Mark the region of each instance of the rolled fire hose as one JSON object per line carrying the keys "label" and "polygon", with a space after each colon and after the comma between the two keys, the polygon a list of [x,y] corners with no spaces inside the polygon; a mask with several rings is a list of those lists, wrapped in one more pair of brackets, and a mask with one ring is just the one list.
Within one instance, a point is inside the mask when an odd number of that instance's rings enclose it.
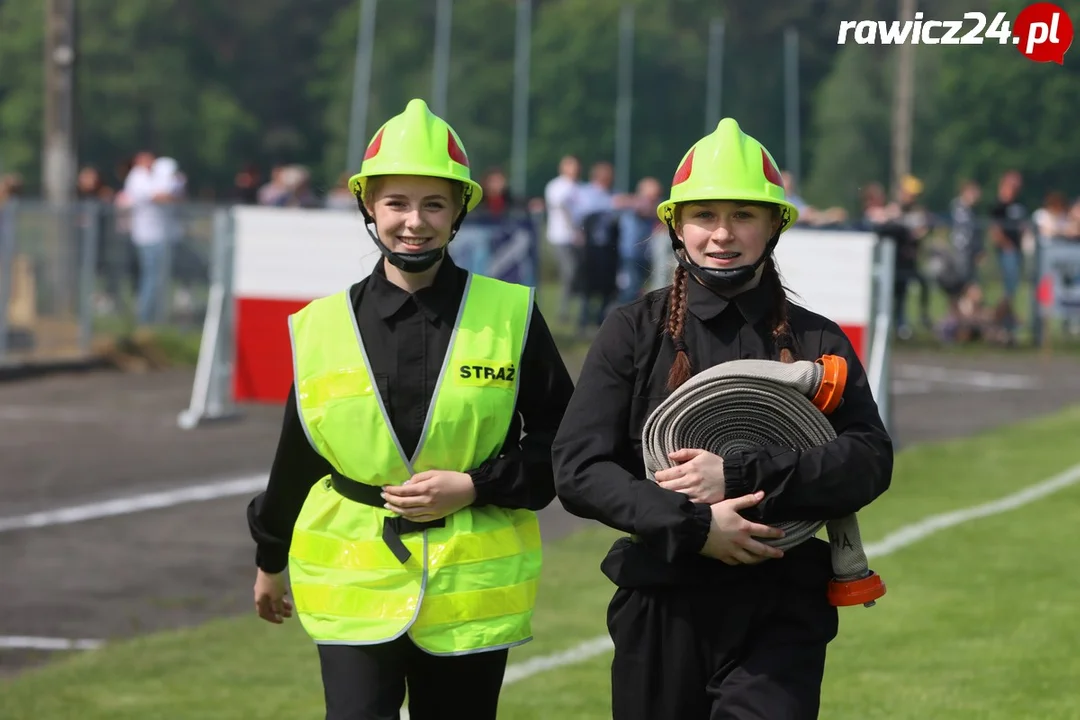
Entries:
{"label": "rolled fire hose", "polygon": [[[655,473],[673,466],[668,453],[685,448],[703,449],[717,455],[770,445],[805,450],[827,443],[837,437],[826,416],[840,406],[847,375],[847,363],[842,357],[826,355],[815,361],[780,362],[767,360],[737,360],[718,364],[690,378],[653,411],[645,422],[642,434],[644,462],[649,480],[655,481]],[[831,547],[833,578],[827,592],[832,606],[873,605],[886,591],[880,576],[869,569],[855,513],[846,517],[825,521],[788,521],[774,524],[786,534],[781,539],[755,538],[766,544],[785,551],[813,538],[825,526]]]}

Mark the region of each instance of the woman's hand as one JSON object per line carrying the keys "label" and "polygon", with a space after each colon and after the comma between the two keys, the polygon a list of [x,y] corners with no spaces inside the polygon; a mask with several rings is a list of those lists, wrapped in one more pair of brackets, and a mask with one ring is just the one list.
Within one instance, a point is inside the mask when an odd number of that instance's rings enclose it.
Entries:
{"label": "woman's hand", "polygon": [[783,556],[782,551],[754,539],[755,537],[770,538],[782,538],[784,534],[782,530],[765,525],[751,522],[740,516],[739,511],[752,507],[760,502],[764,497],[764,492],[760,492],[731,499],[712,505],[712,520],[708,536],[700,553],[721,561],[728,565],[749,564],[756,564],[771,558],[779,558]]}
{"label": "woman's hand", "polygon": [[384,486],[383,497],[386,502],[386,509],[418,522],[426,522],[443,518],[468,506],[475,500],[476,494],[471,476],[466,473],[440,470],[431,470],[415,474],[408,482],[398,486]]}
{"label": "woman's hand", "polygon": [[724,462],[721,457],[701,449],[681,449],[670,453],[668,457],[677,464],[673,467],[655,473],[656,481],[664,488],[685,493],[693,502],[713,505],[724,500],[725,485]]}
{"label": "woman's hand", "polygon": [[254,589],[254,599],[257,612],[260,618],[275,624],[283,624],[284,618],[292,617],[292,604],[285,599],[286,593],[284,573],[268,573],[258,569]]}

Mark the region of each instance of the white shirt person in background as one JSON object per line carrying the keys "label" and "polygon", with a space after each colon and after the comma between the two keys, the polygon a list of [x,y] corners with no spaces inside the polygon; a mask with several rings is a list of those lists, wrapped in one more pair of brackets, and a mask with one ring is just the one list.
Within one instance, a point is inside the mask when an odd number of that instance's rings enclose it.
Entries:
{"label": "white shirt person in background", "polygon": [[170,206],[182,196],[186,181],[179,173],[176,161],[169,158],[155,158],[152,153],[143,151],[136,155],[134,165],[125,180],[123,195],[131,213],[131,237],[137,252],[140,270],[137,297],[137,323],[141,326],[150,325],[161,317],[168,276],[167,262],[168,241],[176,237],[177,225]]}

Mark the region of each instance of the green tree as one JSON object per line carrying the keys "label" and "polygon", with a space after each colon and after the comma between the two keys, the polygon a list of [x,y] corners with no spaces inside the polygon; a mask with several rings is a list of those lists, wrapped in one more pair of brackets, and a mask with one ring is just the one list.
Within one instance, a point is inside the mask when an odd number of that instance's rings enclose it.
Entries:
{"label": "green tree", "polygon": [[[1044,194],[1054,188],[1075,196],[1079,191],[1074,169],[1080,165],[1080,148],[1075,131],[1080,113],[1080,62],[1074,46],[1065,56],[1064,64],[1031,62],[1023,57],[1016,46],[991,44],[941,48],[941,64],[937,79],[937,106],[940,120],[930,141],[935,159],[934,194],[940,201],[955,193],[957,182],[970,177],[982,182],[992,198],[999,175],[1009,168],[1020,169],[1025,178],[1024,197],[1031,206],[1039,204]],[[1014,0],[992,3],[992,8],[984,11],[990,19],[997,11],[1006,11],[1013,20],[1027,2]],[[1080,0],[1064,0],[1058,4],[1073,18],[1080,18]]]}

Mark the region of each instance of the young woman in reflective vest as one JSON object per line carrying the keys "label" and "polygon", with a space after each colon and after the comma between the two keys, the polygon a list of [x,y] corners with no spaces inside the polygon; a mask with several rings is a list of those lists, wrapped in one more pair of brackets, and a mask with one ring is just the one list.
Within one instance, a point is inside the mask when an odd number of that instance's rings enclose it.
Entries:
{"label": "young woman in reflective vest", "polygon": [[[815,538],[783,553],[760,541],[780,534],[770,525],[781,520],[840,518],[868,504],[889,487],[894,452],[855,350],[836,323],[787,301],[772,253],[782,233],[796,221],[797,209],[786,200],[780,174],[769,152],[728,117],[684,155],[673,178],[670,198],[658,206],[659,219],[667,225],[678,264],[672,284],[616,310],[606,319],[589,352],[553,448],[558,496],[568,510],[634,536],[617,540],[602,563],[603,572],[617,587],[606,617],[614,646],[611,694],[614,720],[677,718],[681,720],[809,720],[817,717],[827,645],[837,632],[838,613],[826,597],[832,570],[829,544]],[[669,394],[697,372],[731,359],[754,358],[790,362],[826,354],[843,356],[849,372],[842,405],[829,416],[839,439],[806,452],[771,446],[717,456],[699,448],[681,448],[670,455],[674,467],[657,473],[655,483],[646,479],[641,442],[644,421]]]}
{"label": "young woman in reflective vest", "polygon": [[531,640],[531,620],[541,563],[541,540],[536,514],[555,497],[549,448],[574,387],[530,289],[470,273],[456,266],[445,249],[467,213],[481,201],[481,187],[471,179],[466,151],[453,129],[418,99],[378,129],[350,186],[383,259],[370,276],[345,291],[313,301],[290,318],[294,379],[267,490],[252,501],[247,516],[257,547],[256,611],[274,624],[293,614],[282,572],[287,566],[295,612],[318,647],[328,720],[397,719],[407,692],[412,719],[459,717],[494,720],[509,648]]}

